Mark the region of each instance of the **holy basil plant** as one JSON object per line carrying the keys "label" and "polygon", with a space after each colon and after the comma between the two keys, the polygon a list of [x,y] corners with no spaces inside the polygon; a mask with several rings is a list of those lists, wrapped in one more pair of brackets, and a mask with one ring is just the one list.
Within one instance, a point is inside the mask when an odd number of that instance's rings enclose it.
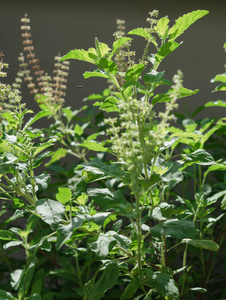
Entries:
{"label": "holy basil plant", "polygon": [[[225,141],[225,119],[207,118],[203,120],[193,119],[201,110],[212,106],[225,107],[225,101],[209,102],[189,116],[176,113],[178,99],[194,95],[199,91],[183,87],[183,73],[179,70],[171,80],[164,77],[166,72],[160,69],[161,62],[181,45],[180,36],[196,21],[208,14],[207,10],[197,10],[179,17],[171,27],[168,17],[158,18],[158,11],[149,12],[148,27],[132,29],[126,37],[124,20],[117,20],[118,30],[114,35],[115,39],[111,47],[95,38],[95,47],[87,49],[74,49],[60,59],[59,63],[69,59],[81,60],[91,64],[94,69],[84,72],[84,78],[98,77],[106,81],[109,87],[101,92],[90,95],[84,100],[95,102],[90,106],[83,106],[80,111],[74,111],[69,107],[64,107],[62,102],[56,102],[51,93],[51,83],[47,84],[48,92],[36,96],[41,111],[27,120],[27,114],[34,114],[22,104],[20,94],[10,86],[1,84],[1,116],[0,159],[1,178],[0,187],[2,221],[0,227],[0,252],[2,279],[0,286],[0,299],[29,300],[76,299],[92,300],[107,299],[143,299],[211,299],[225,298],[221,248],[224,242],[224,219],[226,206],[225,163],[222,145]],[[138,57],[132,47],[137,38],[145,40],[144,52]],[[214,90],[225,90],[225,74],[219,74],[211,81],[223,83]],[[51,125],[41,129],[33,126],[42,118],[47,118]],[[159,103],[165,103],[165,111],[157,112]],[[19,260],[17,256],[17,250],[23,251]],[[1,61],[1,69],[7,66]],[[78,114],[83,110],[83,118]]]}

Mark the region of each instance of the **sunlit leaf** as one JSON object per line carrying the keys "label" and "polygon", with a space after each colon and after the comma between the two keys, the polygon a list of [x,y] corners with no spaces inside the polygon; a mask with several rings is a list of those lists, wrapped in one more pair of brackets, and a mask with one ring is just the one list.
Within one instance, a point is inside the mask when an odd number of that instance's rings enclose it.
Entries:
{"label": "sunlit leaf", "polygon": [[72,50],[62,57],[60,61],[61,61],[69,59],[75,59],[84,61],[95,64],[95,60],[94,59],[90,57],[92,53],[91,51],[87,51],[83,49],[75,49],[73,50]]}
{"label": "sunlit leaf", "polygon": [[179,36],[187,29],[196,21],[209,13],[207,10],[198,10],[185,14],[177,19],[175,22],[175,24],[171,29],[170,27],[169,35],[170,33],[169,40],[169,41],[174,40]]}
{"label": "sunlit leaf", "polygon": [[159,65],[161,61],[167,56],[180,46],[181,42],[179,45],[177,42],[173,41],[169,41],[167,42],[160,47],[156,55],[155,56],[156,61]]}
{"label": "sunlit leaf", "polygon": [[92,72],[86,71],[83,75],[85,79],[87,79],[93,77],[99,77],[107,79],[109,79],[109,75],[105,74],[107,73],[100,70],[96,70]]}
{"label": "sunlit leaf", "polygon": [[38,200],[36,206],[36,212],[42,216],[43,221],[50,225],[52,229],[55,229],[58,225],[61,220],[62,220],[65,209],[62,203],[49,199],[40,199],[42,200]]}
{"label": "sunlit leaf", "polygon": [[148,28],[137,28],[135,29],[134,29],[128,32],[128,34],[141,36],[142,37],[146,39],[150,39],[150,34],[147,29]]}

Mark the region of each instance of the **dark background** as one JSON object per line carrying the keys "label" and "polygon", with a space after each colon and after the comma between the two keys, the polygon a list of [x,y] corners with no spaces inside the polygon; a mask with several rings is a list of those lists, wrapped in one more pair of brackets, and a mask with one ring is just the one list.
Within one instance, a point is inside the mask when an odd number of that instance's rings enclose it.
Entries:
{"label": "dark background", "polygon": [[[51,75],[53,70],[54,56],[59,53],[63,55],[72,49],[77,48],[87,49],[94,46],[94,37],[98,37],[99,41],[107,43],[111,47],[114,40],[113,34],[116,29],[116,19],[124,19],[126,23],[126,31],[147,25],[146,20],[149,11],[155,9],[159,10],[159,18],[168,15],[171,27],[179,16],[197,9],[204,9],[209,10],[209,14],[196,22],[181,36],[177,39],[177,43],[183,40],[183,44],[162,63],[159,70],[166,70],[166,76],[170,81],[179,68],[184,73],[184,86],[191,89],[201,89],[197,95],[180,100],[180,112],[186,109],[190,112],[209,101],[225,100],[225,93],[210,93],[216,85],[209,82],[216,74],[224,73],[225,53],[222,46],[226,40],[226,0],[191,0],[187,1],[155,0],[140,0],[90,1],[86,0],[80,1],[42,1],[26,1],[22,0],[12,1],[0,1],[0,49],[5,53],[5,62],[10,64],[6,81],[12,83],[18,68],[17,58],[22,49],[20,25],[20,19],[26,12],[31,20],[31,29],[36,55],[40,60],[41,68]],[[87,63],[73,60],[71,62],[66,100],[66,105],[75,108],[81,107],[83,98],[92,93],[98,92],[107,86],[104,79],[83,79],[83,73],[87,70],[93,70],[93,66]],[[218,108],[211,108],[201,113],[197,117],[225,116],[225,111]],[[37,110],[37,105],[27,91],[23,87],[23,101],[27,103],[27,107]],[[134,45],[138,54],[144,45],[142,38],[134,37]],[[78,89],[77,85],[82,85],[84,89]]]}

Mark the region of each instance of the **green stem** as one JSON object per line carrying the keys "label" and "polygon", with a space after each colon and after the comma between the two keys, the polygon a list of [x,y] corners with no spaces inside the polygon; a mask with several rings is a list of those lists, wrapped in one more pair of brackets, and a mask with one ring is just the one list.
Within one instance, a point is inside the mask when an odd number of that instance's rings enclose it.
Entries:
{"label": "green stem", "polygon": [[20,195],[26,199],[30,204],[35,205],[36,203],[36,202],[29,194],[25,194],[20,188],[21,187],[18,187],[8,178],[6,174],[2,173],[4,174],[2,174],[3,176],[6,180],[13,188],[15,192],[19,195]]}
{"label": "green stem", "polygon": [[186,278],[187,277],[186,274],[186,268],[187,252],[188,245],[186,242],[185,247],[183,258],[183,279],[181,291],[181,296],[183,296],[184,289]]}

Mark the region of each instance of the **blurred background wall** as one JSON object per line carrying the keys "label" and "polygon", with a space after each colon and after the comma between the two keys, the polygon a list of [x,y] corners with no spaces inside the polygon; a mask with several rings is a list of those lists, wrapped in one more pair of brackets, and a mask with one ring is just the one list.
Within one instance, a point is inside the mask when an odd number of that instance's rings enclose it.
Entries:
{"label": "blurred background wall", "polygon": [[[191,26],[177,41],[179,42],[183,40],[183,44],[162,63],[159,70],[166,70],[166,78],[171,79],[178,69],[182,70],[184,77],[184,86],[191,89],[201,89],[197,95],[180,100],[180,111],[186,109],[190,112],[208,101],[225,100],[225,94],[221,92],[210,94],[216,85],[209,82],[217,74],[226,72],[224,66],[226,55],[223,49],[223,45],[226,40],[226,0],[220,0],[120,0],[109,1],[95,0],[79,0],[51,1],[46,0],[32,1],[22,0],[6,1],[0,0],[0,48],[5,54],[4,61],[10,64],[6,81],[11,84],[19,67],[17,57],[23,49],[21,39],[20,20],[26,12],[31,20],[31,31],[36,54],[40,61],[40,65],[47,73],[52,74],[54,58],[59,52],[62,56],[75,47],[87,49],[94,46],[94,39],[97,35],[99,40],[106,43],[110,46],[114,40],[113,34],[116,29],[116,19],[125,19],[127,31],[137,27],[147,26],[146,20],[149,11],[155,9],[159,10],[159,17],[168,16],[173,26],[174,20],[183,14],[198,9],[204,9],[209,10],[209,14]],[[71,62],[66,100],[66,105],[75,108],[81,107],[83,98],[92,93],[98,92],[107,87],[105,79],[83,79],[83,73],[87,70],[93,70],[93,65],[73,60]],[[37,110],[37,105],[24,86],[23,91],[23,98],[29,108]],[[225,111],[211,108],[199,114],[200,118],[207,116],[225,116]],[[138,53],[144,45],[142,38],[134,37],[134,44]],[[83,89],[77,89],[79,85],[83,85]]]}

